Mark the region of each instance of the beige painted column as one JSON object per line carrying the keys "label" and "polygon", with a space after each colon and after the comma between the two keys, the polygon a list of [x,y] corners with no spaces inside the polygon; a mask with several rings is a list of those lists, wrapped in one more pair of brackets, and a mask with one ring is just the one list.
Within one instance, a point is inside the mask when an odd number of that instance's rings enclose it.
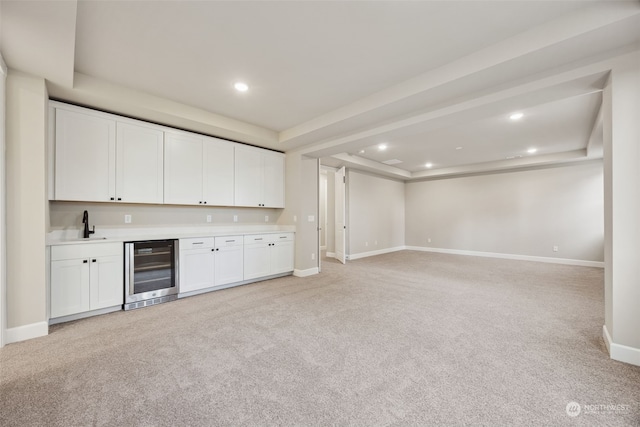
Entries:
{"label": "beige painted column", "polygon": [[44,79],[9,70],[6,88],[6,209],[7,230],[6,234],[7,256],[7,291],[6,295],[7,321],[6,342],[13,342],[48,334],[45,242],[46,236],[46,141],[48,96]]}
{"label": "beige painted column", "polygon": [[[318,273],[318,262],[319,252],[318,231],[319,165],[318,159],[310,158],[295,152],[287,152],[286,157],[286,186],[285,203],[286,207],[281,216],[278,223],[282,225],[296,225],[295,269],[294,274],[298,276],[306,276]],[[313,217],[312,222],[309,218]]]}
{"label": "beige painted column", "polygon": [[604,169],[605,217],[605,316],[604,337],[610,352],[611,358],[640,366],[640,51],[622,58],[612,69],[603,97]]}

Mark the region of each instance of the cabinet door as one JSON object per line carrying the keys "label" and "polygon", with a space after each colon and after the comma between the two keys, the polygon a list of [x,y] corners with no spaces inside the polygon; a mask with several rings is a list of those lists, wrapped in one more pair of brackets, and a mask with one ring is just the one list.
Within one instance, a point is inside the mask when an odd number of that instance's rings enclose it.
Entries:
{"label": "cabinet door", "polygon": [[55,152],[55,200],[95,201],[104,202],[115,196],[115,120],[63,109],[56,109]]}
{"label": "cabinet door", "polygon": [[243,245],[237,245],[229,246],[221,245],[215,249],[217,249],[216,253],[215,268],[215,285],[221,285],[243,281],[244,278]]}
{"label": "cabinet door", "polygon": [[262,150],[246,147],[241,147],[235,146],[235,206],[262,206],[263,202],[263,161]]}
{"label": "cabinet door", "polygon": [[197,249],[180,252],[180,273],[179,292],[181,293],[194,291],[208,288],[214,286],[214,273],[215,251],[211,248]]}
{"label": "cabinet door", "polygon": [[268,207],[283,208],[285,205],[285,177],[284,173],[285,167],[285,158],[283,154],[264,151],[263,156],[263,162],[264,172],[263,183],[264,187],[263,192],[263,200],[264,206]]}
{"label": "cabinet door", "polygon": [[165,132],[164,203],[177,204],[198,205],[203,203],[202,190],[203,177],[202,144],[202,138],[194,135],[179,133],[173,133]]}
{"label": "cabinet door", "polygon": [[275,242],[273,246],[271,246],[271,273],[274,274],[289,272],[294,270],[294,245],[292,241],[285,241],[281,242]]}
{"label": "cabinet door", "polygon": [[90,308],[91,310],[122,305],[124,298],[123,267],[123,256],[90,257]]}
{"label": "cabinet door", "polygon": [[204,199],[209,205],[226,206],[233,206],[234,202],[234,147],[233,143],[213,138],[205,138],[203,142],[203,169],[204,173],[203,194]]}
{"label": "cabinet door", "polygon": [[116,156],[116,201],[135,203],[163,203],[163,149],[164,131],[144,126],[117,122]]}
{"label": "cabinet door", "polygon": [[52,318],[60,317],[83,312],[90,310],[90,300],[89,277],[90,267],[87,259],[72,259],[72,260],[51,261],[51,273],[50,302],[51,310],[50,314]]}
{"label": "cabinet door", "polygon": [[244,280],[268,276],[271,274],[270,262],[270,258],[269,256],[271,247],[266,243],[261,243],[245,244],[244,249]]}

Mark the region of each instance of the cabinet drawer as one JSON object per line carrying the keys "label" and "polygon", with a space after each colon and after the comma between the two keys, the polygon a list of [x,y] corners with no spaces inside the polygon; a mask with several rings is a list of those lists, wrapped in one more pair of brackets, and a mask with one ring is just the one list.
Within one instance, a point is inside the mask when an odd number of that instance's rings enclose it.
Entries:
{"label": "cabinet drawer", "polygon": [[180,250],[200,249],[205,248],[211,248],[215,247],[215,237],[205,237],[203,238],[196,238],[180,239]]}
{"label": "cabinet drawer", "polygon": [[265,242],[271,243],[279,241],[294,241],[294,233],[288,232],[284,232],[282,233],[269,233],[252,235],[248,235],[244,236],[244,243],[249,244]]}
{"label": "cabinet drawer", "polygon": [[286,232],[284,233],[274,233],[270,235],[270,241],[274,242],[281,241],[293,241],[294,239],[294,235],[295,234]]}
{"label": "cabinet drawer", "polygon": [[230,246],[242,246],[244,241],[243,236],[222,236],[220,237],[215,237],[215,246],[219,248],[219,247]]}
{"label": "cabinet drawer", "polygon": [[97,243],[51,246],[51,261],[74,259],[77,259],[93,257],[116,256],[123,256],[123,243],[119,242],[115,242],[111,243]]}
{"label": "cabinet drawer", "polygon": [[244,238],[244,243],[245,245],[250,244],[270,242],[268,234],[259,234],[257,235],[245,235]]}

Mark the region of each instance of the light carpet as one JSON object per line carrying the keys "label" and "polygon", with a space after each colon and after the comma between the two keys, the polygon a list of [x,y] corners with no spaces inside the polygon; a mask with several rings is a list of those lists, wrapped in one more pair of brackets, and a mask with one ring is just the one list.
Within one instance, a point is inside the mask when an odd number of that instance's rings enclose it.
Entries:
{"label": "light carpet", "polygon": [[[128,312],[119,312],[51,327],[49,336],[0,348],[0,426],[92,426],[417,425],[563,425],[640,426],[640,368],[610,360],[601,337],[604,313],[602,269],[406,251],[352,261],[345,266],[325,259],[321,274],[305,278],[286,277],[215,292]],[[581,413],[572,418],[565,410],[569,402],[580,403]]]}

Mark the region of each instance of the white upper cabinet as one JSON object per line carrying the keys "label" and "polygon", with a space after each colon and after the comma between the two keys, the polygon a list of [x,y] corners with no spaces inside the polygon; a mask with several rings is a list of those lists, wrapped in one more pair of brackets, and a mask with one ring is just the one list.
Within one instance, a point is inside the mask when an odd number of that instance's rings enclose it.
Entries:
{"label": "white upper cabinet", "polygon": [[233,143],[217,139],[184,132],[165,132],[165,187],[164,202],[175,204],[206,205],[232,206],[234,194],[234,156]]}
{"label": "white upper cabinet", "polygon": [[163,203],[163,131],[156,127],[135,121],[117,120],[116,116],[76,107],[55,108],[55,151],[54,196],[55,200],[142,203]]}
{"label": "white upper cabinet", "polygon": [[55,123],[55,200],[101,201],[108,201],[115,195],[116,121],[90,113],[57,109]]}
{"label": "white upper cabinet", "polygon": [[116,153],[116,191],[115,195],[116,201],[163,204],[163,150],[164,132],[157,128],[117,122]]}
{"label": "white upper cabinet", "polygon": [[280,208],[284,207],[284,154],[252,147],[236,146],[235,151],[235,206],[270,207]]}
{"label": "white upper cabinet", "polygon": [[107,113],[52,101],[50,111],[55,120],[51,122],[52,147],[50,161],[52,172],[49,190],[51,200],[136,203],[283,208],[285,200],[285,154],[184,131],[177,130]]}
{"label": "white upper cabinet", "polygon": [[206,203],[210,205],[233,206],[234,202],[234,143],[210,137],[205,137],[203,141],[203,169],[204,173],[203,192],[203,198]]}
{"label": "white upper cabinet", "polygon": [[164,202],[171,204],[203,204],[202,190],[203,186],[202,151],[202,136],[179,132],[165,132],[165,139]]}

